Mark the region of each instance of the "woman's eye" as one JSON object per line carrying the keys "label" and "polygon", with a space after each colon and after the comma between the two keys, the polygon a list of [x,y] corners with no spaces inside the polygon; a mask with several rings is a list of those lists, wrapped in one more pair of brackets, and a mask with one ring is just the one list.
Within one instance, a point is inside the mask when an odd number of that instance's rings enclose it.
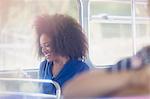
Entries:
{"label": "woman's eye", "polygon": [[43,45],[42,43],[41,48],[50,48],[51,47],[50,44],[46,43],[44,44]]}
{"label": "woman's eye", "polygon": [[50,45],[45,45],[45,47],[50,47]]}
{"label": "woman's eye", "polygon": [[51,46],[49,45],[49,44],[45,46],[47,47]]}

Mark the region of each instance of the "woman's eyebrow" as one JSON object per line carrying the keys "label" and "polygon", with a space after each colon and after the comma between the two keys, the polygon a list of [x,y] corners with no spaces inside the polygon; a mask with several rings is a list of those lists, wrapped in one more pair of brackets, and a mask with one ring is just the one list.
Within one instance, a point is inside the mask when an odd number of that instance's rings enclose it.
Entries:
{"label": "woman's eyebrow", "polygon": [[48,40],[47,42],[41,43],[39,44],[49,44],[50,42]]}

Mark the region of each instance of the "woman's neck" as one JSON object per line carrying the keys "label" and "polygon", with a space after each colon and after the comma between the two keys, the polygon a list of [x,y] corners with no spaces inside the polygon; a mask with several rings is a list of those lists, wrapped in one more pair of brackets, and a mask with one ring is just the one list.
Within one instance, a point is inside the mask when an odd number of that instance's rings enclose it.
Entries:
{"label": "woman's neck", "polygon": [[69,59],[68,57],[59,57],[57,60],[53,61],[53,65],[52,70],[53,76],[56,76],[61,70]]}

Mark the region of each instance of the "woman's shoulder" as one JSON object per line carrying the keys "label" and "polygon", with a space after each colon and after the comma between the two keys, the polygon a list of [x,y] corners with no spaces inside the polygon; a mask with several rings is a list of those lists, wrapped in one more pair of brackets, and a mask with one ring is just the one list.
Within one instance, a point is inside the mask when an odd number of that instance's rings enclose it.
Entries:
{"label": "woman's shoulder", "polygon": [[89,67],[84,60],[77,60],[78,69],[79,67],[85,69],[89,69]]}
{"label": "woman's shoulder", "polygon": [[40,63],[40,70],[43,70],[45,67],[47,62],[48,61],[44,60]]}
{"label": "woman's shoulder", "polygon": [[46,65],[47,61],[48,60],[44,60],[40,63],[40,67],[42,67]]}
{"label": "woman's shoulder", "polygon": [[43,61],[39,64],[43,64],[42,65],[46,63],[48,61],[46,60],[41,60]]}
{"label": "woman's shoulder", "polygon": [[48,62],[47,60],[43,60],[40,64],[40,69],[44,69],[46,66],[51,66],[49,65],[53,62]]}

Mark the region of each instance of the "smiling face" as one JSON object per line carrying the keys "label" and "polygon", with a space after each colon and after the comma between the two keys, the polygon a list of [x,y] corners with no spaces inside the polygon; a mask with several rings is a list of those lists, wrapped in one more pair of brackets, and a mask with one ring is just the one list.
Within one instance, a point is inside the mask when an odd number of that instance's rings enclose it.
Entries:
{"label": "smiling face", "polygon": [[[51,41],[50,42],[51,47],[49,48],[46,47],[47,50],[53,49],[53,54],[57,55],[57,57],[64,57],[62,58],[68,57],[71,59],[85,59],[87,55],[88,49],[88,44],[86,36],[80,24],[73,18],[69,16],[61,14],[59,14],[49,15],[47,14],[45,15],[38,16],[36,20],[35,21],[35,28],[37,35],[37,43],[39,54],[39,56],[42,56],[44,54],[46,57],[48,56],[47,51],[44,51],[46,49],[43,46],[45,44],[43,43]],[[48,36],[44,37],[40,36],[43,34],[45,34]],[[40,48],[43,47],[43,52],[42,54],[42,50],[42,49]],[[41,43],[41,47],[40,46],[40,43],[38,42],[42,42]],[[39,40],[40,38],[41,40],[41,41]]]}
{"label": "smiling face", "polygon": [[42,34],[40,37],[40,46],[42,50],[42,52],[45,58],[49,61],[54,61],[57,56],[55,55],[54,54],[52,50],[51,43],[49,42],[51,42],[49,37],[45,34]]}

